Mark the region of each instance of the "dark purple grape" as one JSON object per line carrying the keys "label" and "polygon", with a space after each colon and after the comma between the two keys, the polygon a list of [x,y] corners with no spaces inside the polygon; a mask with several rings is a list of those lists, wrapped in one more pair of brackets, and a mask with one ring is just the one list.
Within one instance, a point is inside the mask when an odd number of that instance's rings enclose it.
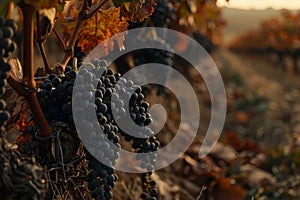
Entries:
{"label": "dark purple grape", "polygon": [[46,90],[51,91],[52,89],[52,83],[50,82],[46,82],[43,84],[43,88]]}
{"label": "dark purple grape", "polygon": [[1,38],[0,41],[0,49],[8,49],[10,46],[12,42],[13,41],[9,38]]}
{"label": "dark purple grape", "polygon": [[13,28],[11,29],[15,32],[17,28],[17,26],[16,22],[12,19],[8,19],[7,21],[6,19],[5,26],[11,27],[9,28]]}
{"label": "dark purple grape", "polygon": [[14,42],[12,42],[7,50],[10,52],[12,52],[16,50],[17,48],[17,44]]}
{"label": "dark purple grape", "polygon": [[69,72],[73,69],[72,66],[68,65],[65,67],[65,72],[64,70],[65,73]]}
{"label": "dark purple grape", "polygon": [[[52,83],[55,87],[56,86],[60,85],[61,81],[61,79],[57,77],[55,77],[52,79]],[[51,80],[51,79],[50,78],[50,80]]]}
{"label": "dark purple grape", "polygon": [[12,38],[14,34],[14,32],[12,28],[8,26],[5,26],[2,30],[3,34],[3,37],[6,38]]}

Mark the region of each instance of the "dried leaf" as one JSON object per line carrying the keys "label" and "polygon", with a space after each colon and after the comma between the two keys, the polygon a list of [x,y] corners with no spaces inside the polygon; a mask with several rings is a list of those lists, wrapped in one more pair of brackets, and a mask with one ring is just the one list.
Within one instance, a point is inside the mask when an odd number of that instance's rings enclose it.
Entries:
{"label": "dried leaf", "polygon": [[12,70],[10,72],[11,75],[18,80],[21,80],[23,77],[23,73],[21,64],[19,60],[20,59],[14,58],[10,58],[8,61],[11,66]]}
{"label": "dried leaf", "polygon": [[213,200],[222,200],[226,199],[231,200],[244,200],[247,194],[247,191],[241,187],[242,186],[232,184],[232,179],[224,178],[226,177],[221,177],[215,185],[211,191],[212,195],[211,195]]}
{"label": "dried leaf", "polygon": [[277,180],[276,177],[271,174],[252,165],[248,164],[243,166],[242,165],[241,169],[244,173],[248,174],[247,183],[252,187],[259,187],[267,185],[271,185],[275,184]]}
{"label": "dried leaf", "polygon": [[52,7],[54,8],[44,9],[40,9],[39,12],[40,15],[45,17],[49,19],[51,25],[53,26],[55,21],[56,13],[56,8]]}
{"label": "dried leaf", "polygon": [[246,139],[244,143],[243,142],[242,150],[245,150],[257,153],[261,152],[261,148],[260,148],[259,144],[256,143],[251,141],[252,140]]}
{"label": "dried leaf", "polygon": [[226,144],[230,144],[231,145],[236,149],[240,149],[242,144],[242,142],[238,134],[236,133],[238,132],[232,131],[227,131],[226,133],[225,131],[224,137],[224,141]]}
{"label": "dried leaf", "polygon": [[153,179],[156,181],[157,185],[158,190],[159,188],[161,198],[164,199],[170,199],[179,200],[179,195],[181,188],[177,185],[170,186],[168,183],[163,180],[155,173],[153,173]]}
{"label": "dried leaf", "polygon": [[237,155],[238,155],[237,151],[232,147],[228,145],[225,145],[219,142],[218,141],[210,153],[213,157],[224,160],[225,162],[230,163],[235,160],[237,159]]}

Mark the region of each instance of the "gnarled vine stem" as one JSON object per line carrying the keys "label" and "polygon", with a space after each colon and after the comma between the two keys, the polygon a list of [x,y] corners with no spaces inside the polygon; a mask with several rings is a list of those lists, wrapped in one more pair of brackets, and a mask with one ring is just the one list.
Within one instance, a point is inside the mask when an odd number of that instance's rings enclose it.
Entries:
{"label": "gnarled vine stem", "polygon": [[20,5],[23,15],[24,20],[23,23],[23,59],[22,63],[23,75],[22,83],[18,81],[11,76],[8,79],[9,84],[15,89],[18,94],[25,97],[30,107],[33,116],[37,125],[38,125],[40,134],[42,136],[48,136],[53,132],[52,128],[46,119],[38,102],[35,91],[36,87],[36,83],[34,79],[34,68],[33,64],[34,54],[34,21],[35,7],[29,4],[22,2]]}

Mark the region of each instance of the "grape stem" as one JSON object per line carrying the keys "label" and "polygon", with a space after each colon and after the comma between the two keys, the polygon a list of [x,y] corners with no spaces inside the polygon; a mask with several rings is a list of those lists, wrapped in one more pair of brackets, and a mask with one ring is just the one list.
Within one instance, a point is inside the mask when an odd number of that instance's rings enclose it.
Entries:
{"label": "grape stem", "polygon": [[59,34],[54,27],[52,30],[58,40],[60,45],[63,49],[65,52],[66,50],[66,46],[63,40]]}
{"label": "grape stem", "polygon": [[15,89],[18,94],[25,97],[28,103],[35,121],[39,128],[39,134],[42,136],[49,136],[53,132],[52,128],[46,119],[38,102],[35,91],[36,85],[34,78],[34,68],[33,64],[34,46],[33,47],[34,41],[34,17],[35,9],[32,5],[22,2],[20,5],[23,15],[24,20],[23,21],[23,30],[24,28],[23,37],[23,63],[22,61],[23,77],[22,82],[23,83],[19,82],[10,75],[8,79],[9,84]]}
{"label": "grape stem", "polygon": [[40,30],[39,15],[39,14],[40,13],[36,12],[36,23],[37,29],[36,34],[37,32],[37,37],[36,39],[40,52],[41,53],[44,64],[45,70],[49,73],[51,69],[50,68],[49,61],[48,63],[47,57],[45,51],[44,44],[43,46],[43,41]]}
{"label": "grape stem", "polygon": [[94,10],[89,13],[86,13],[86,11],[88,7],[88,2],[89,1],[85,0],[83,1],[83,5],[78,15],[76,24],[71,38],[67,46],[65,53],[65,55],[62,62],[61,61],[61,66],[64,72],[64,70],[67,64],[73,55],[74,53],[74,47],[76,43],[81,26],[84,20],[91,18],[98,10],[106,4],[109,0],[103,0],[103,2],[98,5]]}

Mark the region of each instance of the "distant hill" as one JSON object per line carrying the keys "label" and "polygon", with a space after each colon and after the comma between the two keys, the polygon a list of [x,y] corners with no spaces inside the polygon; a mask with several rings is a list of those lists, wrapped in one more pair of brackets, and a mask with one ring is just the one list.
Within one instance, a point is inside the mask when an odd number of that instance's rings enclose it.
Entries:
{"label": "distant hill", "polygon": [[261,22],[262,21],[271,17],[279,15],[280,11],[276,10],[270,8],[265,10],[247,10],[228,8],[223,8],[223,16],[226,21],[227,24],[224,31],[224,43],[227,44],[236,36],[246,31],[251,30],[258,28]]}

